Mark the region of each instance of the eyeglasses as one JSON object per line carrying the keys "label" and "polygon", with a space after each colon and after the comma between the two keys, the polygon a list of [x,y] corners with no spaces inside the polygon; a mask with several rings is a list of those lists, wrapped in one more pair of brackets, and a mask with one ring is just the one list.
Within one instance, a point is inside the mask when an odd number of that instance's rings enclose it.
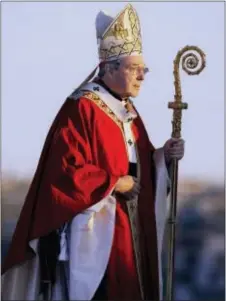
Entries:
{"label": "eyeglasses", "polygon": [[137,75],[137,76],[141,74],[145,75],[150,72],[149,68],[145,67],[133,66],[127,66],[126,68],[129,72],[129,73],[133,75]]}

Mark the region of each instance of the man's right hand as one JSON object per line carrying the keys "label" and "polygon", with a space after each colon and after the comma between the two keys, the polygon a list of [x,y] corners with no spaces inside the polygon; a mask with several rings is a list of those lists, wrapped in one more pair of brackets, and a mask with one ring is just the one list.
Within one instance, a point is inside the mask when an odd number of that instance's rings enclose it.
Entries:
{"label": "man's right hand", "polygon": [[115,187],[114,191],[118,193],[125,193],[133,189],[135,183],[133,177],[129,175],[125,175],[127,176],[120,177],[115,186]]}

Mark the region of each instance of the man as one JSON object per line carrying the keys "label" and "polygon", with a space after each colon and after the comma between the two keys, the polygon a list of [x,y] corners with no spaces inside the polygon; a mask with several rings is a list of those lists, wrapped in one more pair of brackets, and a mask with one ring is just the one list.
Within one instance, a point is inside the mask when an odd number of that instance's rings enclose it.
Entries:
{"label": "man", "polygon": [[[165,219],[167,190],[169,182],[167,168],[173,158],[182,159],[184,151],[183,140],[168,140],[162,149],[155,150],[149,139],[141,119],[130,98],[138,95],[147,70],[142,53],[142,45],[139,20],[135,9],[129,3],[115,19],[101,12],[97,16],[96,24],[100,63],[98,77],[95,76],[96,69],[77,90],[70,95],[60,110],[48,134],[40,160],[15,231],[9,252],[3,267],[3,300],[23,299],[28,300],[42,299],[55,300],[139,300],[143,299],[156,300],[161,299],[161,248]],[[22,279],[22,283],[17,282]]]}

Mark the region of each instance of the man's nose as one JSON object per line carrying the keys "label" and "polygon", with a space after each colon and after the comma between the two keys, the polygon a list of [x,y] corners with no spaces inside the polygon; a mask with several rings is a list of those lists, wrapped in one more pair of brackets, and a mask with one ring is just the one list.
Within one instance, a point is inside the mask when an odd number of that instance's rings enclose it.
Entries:
{"label": "man's nose", "polygon": [[142,81],[144,80],[144,72],[140,71],[138,75],[137,76],[137,80]]}

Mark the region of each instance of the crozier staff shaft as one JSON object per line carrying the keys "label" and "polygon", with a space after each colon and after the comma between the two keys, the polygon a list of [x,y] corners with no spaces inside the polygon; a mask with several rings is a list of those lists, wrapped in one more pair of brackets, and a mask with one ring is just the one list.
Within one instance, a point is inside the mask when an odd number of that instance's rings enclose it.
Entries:
{"label": "crozier staff shaft", "polygon": [[[186,46],[178,52],[174,61],[174,83],[175,89],[174,102],[168,102],[168,108],[173,109],[172,132],[172,138],[181,138],[181,133],[182,111],[183,110],[188,108],[188,104],[182,102],[182,96],[181,89],[180,76],[179,71],[180,63],[182,63],[182,69],[189,75],[197,75],[204,69],[206,64],[205,59],[205,55],[203,51],[199,48],[195,46]],[[167,241],[168,245],[167,268],[166,288],[165,299],[167,301],[172,301],[174,298],[174,273],[175,251],[175,240],[176,226],[177,204],[177,197],[178,175],[178,160],[174,159],[171,165],[170,176],[171,180],[170,203],[170,208],[168,220],[168,234]]]}

